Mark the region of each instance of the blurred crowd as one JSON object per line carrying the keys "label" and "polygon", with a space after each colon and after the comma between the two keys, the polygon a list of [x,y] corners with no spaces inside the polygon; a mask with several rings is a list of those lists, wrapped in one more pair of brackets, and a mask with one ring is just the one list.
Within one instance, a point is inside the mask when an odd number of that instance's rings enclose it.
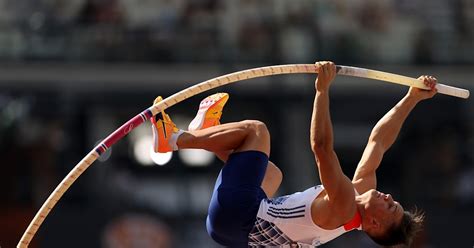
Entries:
{"label": "blurred crowd", "polygon": [[[79,160],[101,139],[152,102],[157,94],[170,95],[181,89],[171,81],[184,63],[200,63],[194,71],[184,71],[189,82],[222,71],[229,72],[243,64],[248,67],[255,64],[311,63],[317,60],[332,60],[345,65],[372,64],[366,68],[391,65],[405,75],[422,72],[438,74],[448,81],[463,83],[469,90],[474,60],[474,0],[190,0],[0,0],[0,58],[4,71],[16,65],[18,72],[33,72],[30,78],[0,78],[0,189],[0,247],[13,247],[45,199]],[[176,155],[166,166],[143,166],[134,154],[135,141],[131,137],[138,129],[113,146],[113,155],[89,168],[64,196],[42,226],[31,247],[158,247],[218,247],[205,232],[205,219],[212,186],[222,164],[215,159],[205,167],[191,167]],[[474,221],[474,107],[472,101],[437,95],[432,101],[418,105],[408,119],[396,143],[386,155],[379,172],[380,189],[391,193],[409,208],[416,204],[427,212],[427,226],[414,247],[467,247],[472,245],[470,224]],[[313,95],[313,76],[303,79],[276,77],[268,84],[223,89],[232,95],[224,116],[225,122],[257,118],[268,123],[272,136],[272,158],[286,174],[278,195],[291,193],[319,183],[313,156],[308,146],[308,131]],[[331,96],[331,117],[334,124],[335,146],[345,173],[351,178],[371,129],[378,119],[399,100],[395,90],[406,90],[401,87],[384,91],[381,84],[353,86],[362,81],[347,77],[337,77],[338,84]],[[151,80],[152,87],[142,88],[135,77],[78,92],[74,90],[100,83],[118,70],[137,72],[137,67],[162,68],[158,76],[145,70],[140,80]],[[323,247],[377,247],[363,235],[355,232]],[[173,108],[170,115],[190,119],[200,99],[196,97]],[[79,80],[82,67],[94,68],[87,79]],[[54,68],[70,62],[70,71]],[[57,73],[57,78],[34,76]],[[104,68],[102,62],[117,69],[109,71]],[[72,77],[69,72],[79,69]],[[151,134],[147,125],[144,132]]]}
{"label": "blurred crowd", "polygon": [[337,61],[360,63],[472,63],[474,59],[474,3],[470,0],[433,0],[428,2],[420,0],[381,1],[373,0],[316,0],[244,0],[240,1],[224,0],[70,0],[0,0],[0,60],[112,61],[213,62],[225,63],[242,62],[290,62],[313,61],[315,56],[320,58],[329,57]]}

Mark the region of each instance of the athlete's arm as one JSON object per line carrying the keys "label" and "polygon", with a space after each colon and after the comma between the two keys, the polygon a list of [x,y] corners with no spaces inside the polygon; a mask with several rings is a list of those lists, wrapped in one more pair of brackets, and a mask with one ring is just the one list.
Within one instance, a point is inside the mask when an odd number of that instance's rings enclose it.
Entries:
{"label": "athlete's arm", "polygon": [[432,98],[436,93],[435,85],[437,81],[436,78],[429,76],[422,76],[418,78],[423,80],[425,84],[431,88],[431,90],[424,90],[412,87],[409,90],[405,97],[404,97],[387,113],[380,119],[371,132],[368,142],[354,175],[353,182],[354,186],[360,194],[361,194],[371,189],[376,189],[376,170],[379,166],[382,160],[384,154],[392,145],[395,141],[405,120],[416,104],[422,100]]}
{"label": "athlete's arm", "polygon": [[335,65],[331,62],[317,62],[316,65],[319,69],[316,81],[316,94],[314,102],[311,124],[310,137],[311,145],[317,164],[321,181],[327,193],[332,210],[341,213],[346,213],[353,208],[354,196],[355,195],[352,183],[344,174],[341,168],[336,154],[333,148],[333,133],[329,110],[329,91],[330,85],[336,74],[336,70]]}

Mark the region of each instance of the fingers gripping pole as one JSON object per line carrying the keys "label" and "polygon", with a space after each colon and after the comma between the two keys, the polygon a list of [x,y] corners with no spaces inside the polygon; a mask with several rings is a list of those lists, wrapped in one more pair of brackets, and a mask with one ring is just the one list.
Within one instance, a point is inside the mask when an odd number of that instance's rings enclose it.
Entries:
{"label": "fingers gripping pole", "polygon": [[[294,64],[292,65],[281,65],[255,68],[228,74],[202,82],[181,91],[169,97],[145,110],[124,124],[111,134],[84,157],[61,182],[46,200],[29,225],[26,230],[17,246],[18,247],[27,247],[35,235],[37,231],[51,210],[56,204],[67,190],[84,171],[102,154],[114,144],[133,130],[159,112],[168,108],[186,99],[203,92],[231,83],[248,79],[273,75],[283,74],[306,73],[318,73],[315,64]],[[426,88],[421,81],[415,79],[394,74],[354,67],[338,66],[338,74],[342,75],[369,78],[422,88]],[[438,84],[438,89],[440,93],[466,98],[469,96],[469,91],[449,86]]]}

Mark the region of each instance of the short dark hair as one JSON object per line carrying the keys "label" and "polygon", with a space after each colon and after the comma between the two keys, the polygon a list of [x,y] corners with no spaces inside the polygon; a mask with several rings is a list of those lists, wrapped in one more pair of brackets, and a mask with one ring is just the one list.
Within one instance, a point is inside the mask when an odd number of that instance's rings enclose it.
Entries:
{"label": "short dark hair", "polygon": [[373,240],[380,245],[387,246],[391,246],[403,244],[409,247],[412,243],[413,239],[418,232],[422,230],[424,220],[425,216],[423,212],[415,208],[411,211],[405,211],[400,224],[395,224],[388,228],[386,232],[382,235],[378,236],[371,236],[372,240]]}

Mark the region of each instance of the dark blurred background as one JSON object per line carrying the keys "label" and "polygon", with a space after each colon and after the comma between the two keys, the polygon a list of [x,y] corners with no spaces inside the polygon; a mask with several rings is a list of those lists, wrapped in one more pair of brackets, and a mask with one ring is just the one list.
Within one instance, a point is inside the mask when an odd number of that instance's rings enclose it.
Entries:
{"label": "dark blurred background", "polygon": [[[0,246],[4,248],[16,245],[27,226],[44,201],[64,177],[98,142],[136,114],[150,106],[157,95],[168,96],[194,84],[223,74],[259,66],[292,63],[312,63],[318,60],[331,60],[338,64],[376,69],[415,77],[424,74],[436,75],[441,82],[473,91],[474,51],[474,0],[410,0],[388,1],[366,0],[241,0],[0,0],[0,222]],[[147,122],[116,144],[111,151],[90,167],[65,194],[42,225],[30,247],[218,247],[205,233],[205,218],[213,184],[221,165],[212,155],[198,151],[176,152],[170,157],[149,157],[151,131]],[[472,247],[474,243],[472,224],[474,220],[474,106],[473,101],[438,95],[431,100],[420,103],[408,118],[396,143],[386,155],[378,174],[380,190],[392,193],[406,208],[417,207],[426,210],[426,228],[415,242],[415,247]],[[217,91],[229,92],[231,96],[223,115],[223,122],[258,119],[266,122],[272,134],[272,159],[283,171],[285,177],[278,194],[288,194],[320,183],[309,144],[309,126],[314,90],[314,75],[289,75],[257,79],[223,87],[189,99],[167,110],[179,126],[185,128],[194,115],[202,98]],[[407,92],[407,87],[365,79],[338,77],[331,93],[331,112],[334,126],[336,151],[346,174],[352,176],[373,125]],[[323,247],[378,247],[361,233],[352,232]]]}

